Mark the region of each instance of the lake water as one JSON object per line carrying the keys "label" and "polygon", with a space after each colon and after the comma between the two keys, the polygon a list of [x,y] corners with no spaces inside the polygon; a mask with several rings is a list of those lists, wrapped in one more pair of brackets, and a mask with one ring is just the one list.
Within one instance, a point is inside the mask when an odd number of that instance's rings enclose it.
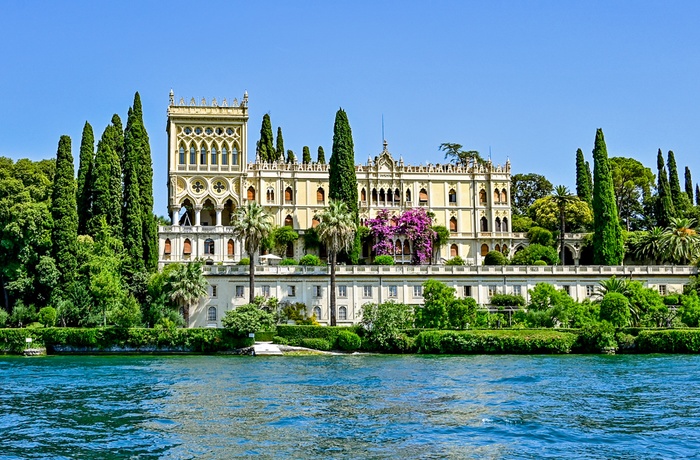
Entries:
{"label": "lake water", "polygon": [[210,356],[55,356],[40,358],[0,357],[0,458],[111,458],[358,458],[700,458],[700,356],[445,356],[350,356],[246,357]]}

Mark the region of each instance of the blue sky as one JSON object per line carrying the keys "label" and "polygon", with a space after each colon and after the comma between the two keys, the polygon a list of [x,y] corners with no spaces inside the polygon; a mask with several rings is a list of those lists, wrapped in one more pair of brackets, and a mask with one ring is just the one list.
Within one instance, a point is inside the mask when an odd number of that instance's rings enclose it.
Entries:
{"label": "blue sky", "polygon": [[382,114],[390,152],[410,163],[444,162],[438,144],[453,141],[488,155],[498,164],[510,158],[514,173],[537,172],[556,184],[575,186],[575,150],[581,147],[589,160],[596,128],[603,127],[610,156],[633,156],[655,170],[655,152],[674,150],[681,174],[687,164],[700,182],[700,95],[697,85],[700,67],[700,2],[581,1],[412,2],[408,1],[296,2],[68,2],[8,0],[0,17],[0,39],[4,45],[0,62],[0,88],[4,99],[0,113],[0,155],[15,158],[53,158],[61,134],[71,135],[76,158],[84,121],[91,122],[98,138],[115,111],[125,120],[135,90],[140,92],[154,156],[156,213],[166,215],[166,110],[171,87],[178,98],[240,98],[246,89],[250,94],[249,151],[253,152],[263,113],[270,112],[274,130],[281,125],[286,145],[300,155],[304,144],[314,153],[321,144],[330,156],[334,115],[339,106],[346,110],[353,130],[357,162],[380,153]]}

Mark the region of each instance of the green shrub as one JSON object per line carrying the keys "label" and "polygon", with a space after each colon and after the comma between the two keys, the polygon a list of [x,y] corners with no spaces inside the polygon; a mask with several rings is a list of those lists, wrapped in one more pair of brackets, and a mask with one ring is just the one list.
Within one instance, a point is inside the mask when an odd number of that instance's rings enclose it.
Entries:
{"label": "green shrub", "polygon": [[696,329],[673,329],[671,330],[641,330],[636,339],[636,346],[640,352],[651,353],[700,353],[700,330]]}
{"label": "green shrub", "polygon": [[338,336],[341,331],[349,331],[354,332],[354,328],[337,326],[333,327],[329,326],[295,325],[277,325],[277,335],[288,340],[290,345],[298,346],[303,338],[322,338],[328,340],[333,348],[335,346]]}
{"label": "green shrub", "polygon": [[500,294],[496,294],[491,297],[491,304],[495,306],[525,306],[525,299],[520,295]]}
{"label": "green shrub", "polygon": [[603,297],[600,306],[600,316],[601,320],[609,321],[614,327],[624,327],[628,325],[631,318],[629,302],[626,296],[620,293],[614,292],[610,292]]}
{"label": "green shrub", "polygon": [[533,262],[532,265],[539,266],[544,266],[548,265],[547,262],[546,262],[542,260],[537,260]]}
{"label": "green shrub", "polygon": [[576,350],[580,352],[591,353],[599,353],[608,350],[617,350],[617,343],[615,339],[615,329],[613,325],[606,321],[603,322],[589,325],[582,327],[579,332],[576,346]]}
{"label": "green shrub", "polygon": [[532,226],[527,232],[527,236],[530,244],[535,244],[543,246],[552,246],[555,244],[552,232],[544,228],[536,226]]}
{"label": "green shrub", "polygon": [[270,330],[272,331],[256,331],[255,334],[255,341],[269,342],[273,341],[275,334],[275,330]]}
{"label": "green shrub", "polygon": [[419,353],[448,354],[498,354],[503,353],[512,354],[535,353],[569,353],[576,340],[576,335],[566,332],[539,330],[470,330],[468,331],[425,331],[420,333],[415,340]]}
{"label": "green shrub", "polygon": [[330,341],[320,338],[302,338],[301,341],[301,346],[304,347],[324,351],[329,351],[332,347]]}
{"label": "green shrub", "polygon": [[462,266],[466,265],[466,261],[462,258],[459,256],[455,256],[447,261],[444,265],[453,266]]}
{"label": "green shrub", "polygon": [[289,345],[289,341],[286,338],[278,336],[274,336],[272,342],[273,340],[273,343],[281,345]]}
{"label": "green shrub", "polygon": [[296,259],[290,258],[286,258],[282,260],[279,263],[280,266],[293,266],[298,265],[298,263]]}
{"label": "green shrub", "polygon": [[237,264],[240,265],[248,266],[250,263],[250,259],[247,257],[240,259]]}
{"label": "green shrub", "polygon": [[[538,244],[532,244],[515,253],[511,260],[511,265],[552,265],[559,262],[559,256],[557,250],[551,247]],[[536,263],[539,261],[544,261],[546,264]]]}
{"label": "green shrub", "polygon": [[248,336],[249,334],[273,329],[275,322],[273,315],[261,309],[256,304],[248,304],[238,307],[233,310],[227,311],[222,321],[224,327],[230,329],[234,335],[242,337]]}
{"label": "green shrub", "polygon": [[392,256],[388,255],[379,255],[374,258],[374,264],[379,265],[394,265],[394,259]]}
{"label": "green shrub", "polygon": [[337,344],[339,349],[346,351],[352,352],[360,349],[361,345],[361,339],[356,333],[344,330],[338,333],[337,340]]}
{"label": "green shrub", "polygon": [[304,256],[299,260],[299,265],[306,266],[319,266],[323,265],[322,261],[321,260],[318,256],[310,254],[308,254]]}
{"label": "green shrub", "polygon": [[490,251],[485,255],[484,260],[484,265],[492,266],[497,265],[505,265],[508,263],[508,259],[499,251]]}
{"label": "green shrub", "polygon": [[5,327],[8,321],[9,317],[9,315],[4,309],[0,308],[0,328],[1,328]]}
{"label": "green shrub", "polygon": [[618,332],[615,334],[615,338],[618,347],[621,352],[632,352],[636,349],[635,338],[633,335],[623,332]]}
{"label": "green shrub", "polygon": [[665,305],[669,305],[673,306],[681,304],[680,300],[680,296],[676,294],[671,294],[666,296],[662,297],[663,302]]}
{"label": "green shrub", "polygon": [[57,314],[56,310],[52,307],[44,307],[39,310],[38,317],[38,321],[45,327],[52,327],[55,325],[57,318]]}

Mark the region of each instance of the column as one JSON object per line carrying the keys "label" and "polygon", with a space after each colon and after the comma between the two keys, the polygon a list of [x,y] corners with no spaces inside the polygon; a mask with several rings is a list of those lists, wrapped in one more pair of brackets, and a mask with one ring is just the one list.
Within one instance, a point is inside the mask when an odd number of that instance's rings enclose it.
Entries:
{"label": "column", "polygon": [[171,206],[170,211],[171,209],[171,222],[173,226],[179,226],[179,214],[181,207],[179,206]]}
{"label": "column", "polygon": [[200,220],[201,215],[201,211],[203,208],[203,206],[201,205],[196,205],[195,207],[194,205],[195,215],[195,221],[194,225],[198,227],[201,225]]}
{"label": "column", "polygon": [[222,225],[222,212],[225,206],[221,205],[217,205],[215,208],[216,216],[216,225],[217,227]]}

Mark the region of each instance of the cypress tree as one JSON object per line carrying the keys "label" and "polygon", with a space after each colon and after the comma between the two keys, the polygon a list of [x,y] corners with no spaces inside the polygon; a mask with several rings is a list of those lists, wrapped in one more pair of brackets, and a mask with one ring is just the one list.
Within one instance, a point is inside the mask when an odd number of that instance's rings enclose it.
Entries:
{"label": "cypress tree", "polygon": [[683,214],[686,207],[683,197],[674,153],[670,150],[668,153],[668,172],[670,191],[676,213],[677,214]]}
{"label": "cypress tree", "polygon": [[593,154],[594,165],[593,180],[594,184],[592,201],[594,218],[593,255],[595,264],[606,265],[620,265],[624,257],[624,245],[621,226],[619,221],[611,172],[608,161],[607,151],[602,129],[597,129]]}
{"label": "cypress tree", "polygon": [[696,184],[695,193],[695,202],[696,206],[700,206],[700,185]]}
{"label": "cypress tree", "polygon": [[92,202],[91,194],[92,182],[93,166],[95,154],[94,135],[91,125],[86,121],[83,129],[80,150],[79,165],[77,183],[77,193],[76,198],[78,214],[78,234],[82,235],[87,234],[87,225],[90,217]]}
{"label": "cypress tree", "polygon": [[156,270],[158,261],[158,239],[156,218],[153,212],[153,169],[149,138],[143,122],[143,112],[139,93],[135,92],[133,109],[134,121],[131,125],[130,134],[138,148],[137,154],[138,162],[139,198],[141,209],[143,252],[145,268],[150,271]]}
{"label": "cypress tree", "polygon": [[123,173],[124,177],[123,200],[123,241],[127,256],[124,265],[125,272],[130,277],[145,268],[143,246],[143,227],[141,199],[138,176],[140,171],[138,163],[140,158],[139,145],[139,138],[135,133],[134,125],[139,124],[132,108],[128,111],[127,127],[125,132],[124,153],[124,168]]}
{"label": "cypress tree", "polygon": [[583,201],[591,203],[592,197],[592,191],[589,185],[589,172],[587,172],[587,167],[582,150],[579,148],[576,153],[576,186],[577,196]]}
{"label": "cypress tree", "polygon": [[[346,112],[342,108],[337,111],[334,126],[333,145],[329,165],[329,199],[344,201],[354,218],[355,224],[359,224],[358,193],[355,166],[353,137]],[[348,254],[351,263],[355,264],[359,262],[360,246],[359,234],[357,231],[353,248]]]}
{"label": "cypress tree", "polygon": [[296,157],[295,153],[291,150],[287,150],[287,155],[286,162],[289,163],[295,163],[296,161]]}
{"label": "cypress tree", "polygon": [[585,164],[586,168],[586,173],[588,188],[591,192],[591,203],[592,201],[593,179],[593,177],[591,171],[590,164],[587,160]]}
{"label": "cypress tree", "polygon": [[304,146],[303,149],[302,157],[302,161],[304,164],[308,164],[312,162],[312,161],[309,148],[308,146]]}
{"label": "cypress tree", "polygon": [[659,148],[657,156],[657,187],[656,210],[656,214],[657,226],[664,228],[668,226],[671,218],[675,216],[675,210],[673,201],[671,196],[668,178],[661,149]]}
{"label": "cypress tree", "polygon": [[278,127],[276,141],[276,150],[275,155],[276,153],[275,159],[278,161],[283,161],[285,157],[284,143],[282,133],[281,127]]}
{"label": "cypress tree", "polygon": [[66,285],[73,281],[77,265],[76,255],[77,251],[78,221],[76,202],[76,185],[70,137],[65,135],[60,138],[58,145],[56,164],[52,196],[52,215],[53,221],[52,236],[52,255],[59,273],[61,284]]}
{"label": "cypress tree", "polygon": [[[121,119],[118,114],[114,114],[111,119],[111,123],[114,128],[115,136],[113,140],[113,148],[117,154],[119,159],[120,169],[123,168],[124,158],[124,130]],[[115,134],[118,133],[118,136]]]}
{"label": "cypress tree", "polygon": [[693,200],[693,189],[691,172],[688,166],[686,166],[685,169],[684,179],[685,181],[685,191],[692,206]]}
{"label": "cypress tree", "polygon": [[93,171],[92,200],[91,218],[87,227],[89,234],[94,237],[101,229],[101,219],[104,218],[106,223],[110,226],[114,235],[121,235],[122,226],[121,203],[122,198],[121,183],[121,169],[119,156],[114,148],[115,144],[115,137],[120,135],[114,125],[108,125],[105,129],[99,142],[98,142]]}
{"label": "cypress tree", "polygon": [[266,113],[263,117],[260,134],[259,149],[259,157],[261,162],[274,162],[277,157],[275,147],[270,118],[269,114]]}
{"label": "cypress tree", "polygon": [[317,163],[321,164],[325,164],[326,162],[324,150],[322,146],[320,146],[318,147],[317,156]]}

